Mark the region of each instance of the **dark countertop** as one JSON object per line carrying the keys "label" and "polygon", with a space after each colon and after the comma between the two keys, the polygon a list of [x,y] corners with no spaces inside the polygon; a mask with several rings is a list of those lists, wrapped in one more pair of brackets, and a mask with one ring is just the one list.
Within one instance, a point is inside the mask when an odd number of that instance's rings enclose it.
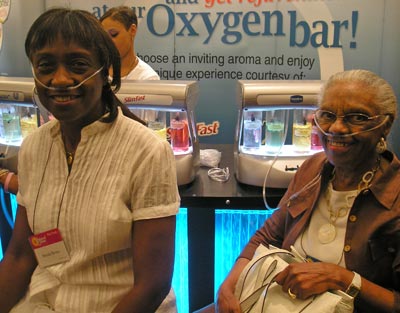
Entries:
{"label": "dark countertop", "polygon": [[[246,185],[237,181],[235,176],[233,146],[232,144],[201,144],[199,149],[215,149],[221,152],[221,161],[219,165],[220,168],[228,167],[230,174],[229,180],[225,182],[221,182],[215,181],[208,177],[208,173],[209,167],[200,166],[194,181],[190,184],[179,187],[182,207],[202,207],[234,209],[247,208],[265,208],[263,197],[263,188],[261,187]],[[280,198],[284,195],[285,189],[276,189],[268,188],[266,191],[267,199],[269,206],[276,206]]]}

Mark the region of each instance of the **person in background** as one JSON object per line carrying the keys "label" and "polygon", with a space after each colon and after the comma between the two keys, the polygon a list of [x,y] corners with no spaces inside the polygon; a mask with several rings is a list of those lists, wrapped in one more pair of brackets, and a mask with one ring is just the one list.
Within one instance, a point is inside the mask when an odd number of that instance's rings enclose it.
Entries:
{"label": "person in background", "polygon": [[[290,297],[303,299],[331,290],[341,290],[353,297],[356,313],[389,312],[400,312],[400,163],[395,154],[387,150],[386,140],[397,114],[397,100],[392,88],[384,79],[367,70],[350,70],[333,75],[326,83],[321,92],[318,108],[315,113],[315,120],[324,151],[314,155],[305,161],[296,174],[274,213],[252,237],[239,256],[228,276],[220,286],[217,297],[216,310],[221,313],[230,312],[241,312],[239,303],[233,294],[240,273],[252,257],[259,244],[272,245],[290,250],[292,245],[302,257],[314,261],[305,263],[292,263],[276,277],[276,281]],[[216,308],[212,305],[198,312],[212,312]]]}
{"label": "person in background", "polygon": [[[135,52],[135,40],[138,24],[138,19],[135,12],[132,8],[125,6],[119,6],[108,9],[99,19],[103,27],[110,36],[119,51],[121,58],[121,72],[122,80],[160,80],[159,76],[152,67],[137,56]],[[134,114],[146,122],[156,119],[156,115],[155,111],[140,109],[136,108],[131,110]],[[112,67],[109,72],[112,73]]]}
{"label": "person in background", "polygon": [[[176,216],[180,202],[176,179],[175,161],[170,145],[156,136],[151,130],[121,113],[120,102],[114,94],[120,86],[120,58],[117,49],[97,19],[87,11],[56,8],[43,12],[32,25],[25,40],[25,49],[32,66],[39,99],[45,108],[55,117],[24,139],[19,152],[18,176],[19,182],[17,217],[11,240],[0,266],[0,312],[60,312],[120,313],[125,312],[176,312],[175,298],[171,285],[173,271]],[[110,66],[113,70],[112,82],[108,79]]]}
{"label": "person in background", "polygon": [[[135,42],[134,44],[138,26],[138,19],[133,9],[126,6],[119,6],[111,8],[100,17],[100,21],[103,27],[110,36],[111,37],[119,52],[121,57],[121,75],[122,79],[137,80],[159,80],[160,78],[150,65],[146,63],[137,56],[135,52]],[[110,70],[110,74],[112,74],[112,67]]]}

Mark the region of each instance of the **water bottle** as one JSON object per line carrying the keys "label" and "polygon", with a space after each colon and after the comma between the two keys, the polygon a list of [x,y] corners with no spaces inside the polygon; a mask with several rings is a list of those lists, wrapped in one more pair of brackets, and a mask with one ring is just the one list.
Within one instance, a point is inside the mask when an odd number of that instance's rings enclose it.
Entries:
{"label": "water bottle", "polygon": [[252,149],[256,149],[260,148],[262,141],[262,133],[261,128],[262,130],[261,112],[248,112],[247,117],[244,121],[244,129],[243,144],[244,148]]}
{"label": "water bottle", "polygon": [[3,131],[4,139],[9,142],[21,140],[22,138],[21,133],[20,118],[18,110],[18,107],[8,104],[2,104],[1,107],[2,115]]}

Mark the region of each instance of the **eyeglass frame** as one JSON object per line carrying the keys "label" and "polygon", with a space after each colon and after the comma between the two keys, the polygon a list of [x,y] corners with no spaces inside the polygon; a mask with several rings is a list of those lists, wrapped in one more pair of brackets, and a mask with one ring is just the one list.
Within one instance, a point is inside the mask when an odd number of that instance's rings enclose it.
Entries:
{"label": "eyeglass frame", "polygon": [[[317,124],[321,126],[323,125],[327,126],[328,125],[330,126],[336,122],[338,118],[342,119],[343,122],[347,125],[351,127],[361,127],[365,126],[371,121],[380,117],[387,117],[390,115],[388,114],[379,114],[374,116],[370,116],[366,114],[362,113],[350,113],[343,115],[338,115],[332,111],[320,109],[317,109],[314,113],[314,120]],[[316,117],[318,112],[326,112],[334,116],[334,119],[330,122],[324,122],[320,120]],[[346,116],[362,116],[366,118],[367,119],[363,121],[359,124],[355,124],[346,119]]]}

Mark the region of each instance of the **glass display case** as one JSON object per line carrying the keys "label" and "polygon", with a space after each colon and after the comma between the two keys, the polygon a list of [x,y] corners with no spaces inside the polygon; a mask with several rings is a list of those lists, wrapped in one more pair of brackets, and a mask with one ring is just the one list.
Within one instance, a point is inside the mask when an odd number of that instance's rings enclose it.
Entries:
{"label": "glass display case", "polygon": [[313,113],[317,105],[318,94],[322,85],[322,81],[238,81],[238,118],[234,142],[235,170],[236,177],[238,181],[245,184],[275,188],[286,188],[297,169],[308,156],[322,150],[320,143],[313,124]]}
{"label": "glass display case", "polygon": [[17,172],[17,156],[20,145],[22,141],[28,134],[39,126],[40,120],[39,110],[35,103],[33,88],[34,88],[34,83],[32,78],[0,77],[0,167],[4,167],[14,172]]}
{"label": "glass display case", "polygon": [[154,131],[162,138],[169,141],[175,156],[177,172],[178,185],[183,185],[191,183],[194,179],[200,164],[199,155],[199,146],[196,129],[194,110],[198,100],[199,89],[197,81],[160,81],[152,80],[146,81],[124,80],[120,89],[117,94],[118,98],[131,109],[130,110],[147,123],[147,126]]}

